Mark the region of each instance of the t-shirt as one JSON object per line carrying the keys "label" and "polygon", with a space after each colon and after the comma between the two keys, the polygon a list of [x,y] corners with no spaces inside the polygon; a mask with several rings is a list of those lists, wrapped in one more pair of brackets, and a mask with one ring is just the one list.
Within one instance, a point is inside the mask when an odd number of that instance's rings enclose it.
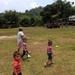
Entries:
{"label": "t-shirt", "polygon": [[[20,73],[22,68],[21,63],[20,61],[14,60],[13,67],[16,71],[17,75],[18,74]],[[13,70],[13,72],[14,72],[14,71]]]}
{"label": "t-shirt", "polygon": [[52,53],[52,46],[48,46],[47,51],[47,53]]}
{"label": "t-shirt", "polygon": [[21,31],[19,31],[18,34],[18,42],[23,42],[22,37],[20,36],[24,36],[24,33]]}
{"label": "t-shirt", "polygon": [[28,50],[27,45],[24,41],[23,44],[23,50]]}

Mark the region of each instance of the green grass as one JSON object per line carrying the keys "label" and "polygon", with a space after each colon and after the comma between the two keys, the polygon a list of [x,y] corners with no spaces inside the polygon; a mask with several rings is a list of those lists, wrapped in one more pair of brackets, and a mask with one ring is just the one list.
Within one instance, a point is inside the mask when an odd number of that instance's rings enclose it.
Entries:
{"label": "green grass", "polygon": [[[75,75],[75,27],[66,28],[66,27],[54,29],[48,29],[44,27],[26,27],[28,28],[23,28],[23,30],[28,39],[28,48],[31,52],[31,58],[30,58],[26,60],[25,61],[21,60],[22,64],[22,71],[23,75]],[[17,38],[13,38],[9,39],[0,39],[0,75],[12,75],[12,71],[13,57],[13,53],[16,49],[17,51]],[[53,61],[56,63],[51,66],[44,68],[44,64],[47,60],[46,50],[47,48],[47,43],[48,39],[52,40],[53,42],[53,52],[54,54]],[[0,37],[2,36],[6,36],[17,35],[18,29],[19,28],[15,28],[11,29],[0,29]],[[58,48],[57,48],[54,46],[58,45]]]}

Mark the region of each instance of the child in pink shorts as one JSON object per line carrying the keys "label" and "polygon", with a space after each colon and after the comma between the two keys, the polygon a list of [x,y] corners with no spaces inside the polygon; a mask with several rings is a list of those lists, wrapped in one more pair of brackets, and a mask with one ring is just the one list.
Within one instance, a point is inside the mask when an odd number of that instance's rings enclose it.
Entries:
{"label": "child in pink shorts", "polygon": [[21,58],[25,57],[23,56],[31,53],[29,51],[28,53],[27,42],[27,38],[23,38],[23,53],[21,57]]}

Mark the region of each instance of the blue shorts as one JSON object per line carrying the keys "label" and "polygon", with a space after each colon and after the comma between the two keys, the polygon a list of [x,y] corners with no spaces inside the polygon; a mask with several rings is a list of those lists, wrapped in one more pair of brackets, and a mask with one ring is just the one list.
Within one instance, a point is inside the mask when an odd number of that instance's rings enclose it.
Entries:
{"label": "blue shorts", "polygon": [[51,60],[52,58],[52,54],[51,53],[47,53],[48,57],[48,60]]}

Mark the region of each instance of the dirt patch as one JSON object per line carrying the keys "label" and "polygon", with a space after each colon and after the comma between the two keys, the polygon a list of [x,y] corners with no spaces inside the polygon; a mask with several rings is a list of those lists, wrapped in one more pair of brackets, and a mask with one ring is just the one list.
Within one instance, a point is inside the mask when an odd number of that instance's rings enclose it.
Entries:
{"label": "dirt patch", "polygon": [[63,42],[75,42],[75,39],[71,38],[59,38],[58,41]]}
{"label": "dirt patch", "polygon": [[13,39],[18,37],[15,35],[11,35],[13,36],[0,36],[0,40],[7,39]]}
{"label": "dirt patch", "polygon": [[32,43],[35,45],[39,44],[38,40],[37,42]]}

